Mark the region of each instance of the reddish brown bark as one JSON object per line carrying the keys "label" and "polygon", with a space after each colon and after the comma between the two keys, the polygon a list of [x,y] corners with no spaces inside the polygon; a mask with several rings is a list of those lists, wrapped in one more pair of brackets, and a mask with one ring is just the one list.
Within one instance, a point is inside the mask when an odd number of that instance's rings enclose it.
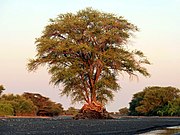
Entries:
{"label": "reddish brown bark", "polygon": [[102,104],[97,101],[93,101],[93,102],[86,104],[82,107],[78,114],[73,117],[73,119],[77,119],[75,120],[82,119],[113,119],[112,115],[111,117],[110,115],[106,110]]}
{"label": "reddish brown bark", "polygon": [[95,111],[100,112],[102,112],[104,108],[104,107],[100,102],[96,101],[93,101],[87,104],[83,104],[85,105],[81,108],[82,113],[83,112],[87,110]]}

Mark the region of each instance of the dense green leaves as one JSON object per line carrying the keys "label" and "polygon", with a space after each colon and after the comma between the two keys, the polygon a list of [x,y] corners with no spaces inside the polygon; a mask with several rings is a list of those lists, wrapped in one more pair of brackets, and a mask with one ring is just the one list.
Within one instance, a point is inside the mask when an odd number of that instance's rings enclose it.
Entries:
{"label": "dense green leaves", "polygon": [[119,113],[118,114],[122,116],[127,116],[129,113],[129,109],[126,107],[119,109]]}
{"label": "dense green leaves", "polygon": [[10,103],[6,102],[8,103],[2,102],[0,104],[0,116],[10,116],[14,115],[14,111],[13,107]]}
{"label": "dense green leaves", "polygon": [[50,19],[50,24],[46,26],[41,37],[36,39],[37,49],[37,53],[36,58],[29,61],[28,66],[29,71],[35,70],[41,65],[47,65],[48,71],[51,75],[51,82],[55,85],[63,84],[64,88],[61,92],[62,96],[63,95],[71,96],[73,102],[79,101],[83,101],[90,102],[94,100],[97,100],[104,103],[109,100],[113,99],[113,91],[117,91],[120,87],[116,82],[116,78],[119,73],[126,72],[130,75],[134,75],[138,72],[145,76],[149,76],[149,74],[142,64],[150,64],[146,58],[141,51],[133,50],[135,51],[130,51],[127,46],[128,40],[132,35],[132,33],[138,30],[136,26],[130,23],[121,16],[117,16],[113,14],[105,13],[94,10],[90,8],[85,9],[80,11],[75,14],[70,13],[64,14],[60,14],[56,19]]}
{"label": "dense green leaves", "polygon": [[78,114],[79,110],[73,107],[69,107],[65,112],[65,115],[74,115]]}
{"label": "dense green leaves", "polygon": [[12,107],[13,111],[13,115],[17,116],[20,115],[36,115],[36,107],[32,102],[31,100],[28,100],[23,97],[24,96],[11,94],[7,95],[5,94],[3,95],[2,95],[0,99],[1,103],[4,103],[6,106],[6,104],[10,104]]}
{"label": "dense green leaves", "polygon": [[164,116],[171,115],[175,115],[179,116],[180,115],[179,111],[180,99],[180,94],[179,96],[180,91],[179,89],[172,87],[161,87],[156,86],[152,87],[148,87],[143,90],[143,91],[136,94],[134,94],[134,96],[131,102],[130,103],[130,115],[160,115]]}
{"label": "dense green leaves", "polygon": [[[5,94],[3,94],[0,98],[0,116],[10,116],[8,115],[15,116],[36,116],[40,114],[37,114],[41,111],[45,112],[45,115],[42,116],[57,116],[63,113],[63,108],[61,104],[59,103],[55,103],[50,100],[49,99],[49,98],[44,97],[39,94],[27,93],[22,94],[24,95]],[[48,115],[49,114],[51,115]]]}
{"label": "dense green leaves", "polygon": [[43,96],[37,93],[27,93],[27,92],[22,95],[22,96],[26,98],[27,100],[31,100],[32,102],[36,107],[37,108],[36,115],[41,116],[57,116],[63,113],[63,108],[61,104],[59,103],[52,102],[49,98]]}
{"label": "dense green leaves", "polygon": [[168,103],[169,106],[168,113],[169,114],[172,116],[180,116],[180,97],[179,97],[174,100]]}

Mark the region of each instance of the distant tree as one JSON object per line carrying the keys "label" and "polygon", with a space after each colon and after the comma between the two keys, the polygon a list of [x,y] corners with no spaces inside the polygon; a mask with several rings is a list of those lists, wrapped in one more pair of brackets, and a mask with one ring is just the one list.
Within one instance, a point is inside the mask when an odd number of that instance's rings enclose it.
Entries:
{"label": "distant tree", "polygon": [[119,109],[119,114],[123,116],[125,116],[129,114],[129,109],[126,107]]}
{"label": "distant tree", "polygon": [[66,115],[74,115],[78,114],[79,111],[80,110],[73,107],[69,107],[65,112]]}
{"label": "distant tree", "polygon": [[[155,86],[153,87],[148,87],[143,90],[143,91],[136,94],[134,96],[131,102],[130,103],[130,114],[134,115],[133,114],[133,112],[137,112],[138,116],[139,114],[144,115],[171,115],[170,112],[170,107],[173,112],[172,102],[173,104],[174,102],[174,106],[177,106],[179,102],[175,103],[176,100],[177,102],[180,97],[179,93],[180,91],[179,89],[172,87],[161,87]],[[175,105],[176,103],[177,105]]]}
{"label": "distant tree", "polygon": [[5,89],[3,85],[0,85],[0,96]]}
{"label": "distant tree", "polygon": [[57,116],[63,113],[63,109],[62,104],[53,102],[48,98],[41,95],[37,93],[27,93],[27,92],[22,95],[27,99],[31,100],[37,108],[37,115],[50,116]]}
{"label": "distant tree", "polygon": [[63,114],[64,112],[64,107],[63,109],[62,104],[58,103],[53,103],[51,106],[51,111],[50,111],[53,115],[54,116],[58,116]]}
{"label": "distant tree", "polygon": [[9,95],[5,94],[3,96],[2,94],[0,101],[3,103],[7,104],[7,103],[12,105],[14,111],[14,115],[17,116],[22,115],[20,116],[24,115],[22,116],[29,115],[27,116],[32,115],[30,116],[34,115],[33,116],[36,114],[36,110],[37,108],[36,107],[31,100],[29,100],[20,95],[8,94]]}
{"label": "distant tree", "polygon": [[145,76],[150,76],[143,64],[150,64],[149,62],[141,51],[128,49],[128,40],[132,35],[132,33],[138,30],[136,26],[130,23],[122,17],[117,16],[113,14],[100,12],[87,7],[86,9],[80,11],[75,14],[70,13],[64,14],[60,14],[56,19],[50,19],[50,24],[46,26],[42,36],[36,39],[37,47],[37,53],[36,58],[29,61],[28,66],[29,71],[34,71],[40,66],[48,65],[48,71],[51,75],[51,82],[55,85],[63,84],[64,88],[61,92],[62,95],[71,96],[73,102],[80,102],[87,103],[81,108],[84,110],[93,110],[98,112],[102,112],[105,103],[113,99],[113,91],[119,90],[119,84],[116,82],[118,73],[127,73],[131,76],[136,74],[137,72]]}
{"label": "distant tree", "polygon": [[31,93],[25,92],[24,94],[23,92],[23,96],[27,99],[30,99],[34,104],[34,105],[38,107],[38,109],[42,109],[47,106],[51,105],[51,102],[49,98],[47,97],[42,96],[41,94],[35,93]]}
{"label": "distant tree", "polygon": [[141,113],[136,110],[136,107],[140,106],[140,101],[143,100],[144,94],[144,92],[139,92],[135,94],[134,93],[133,98],[129,104],[130,104],[129,111],[129,115],[136,116],[138,116],[145,115]]}

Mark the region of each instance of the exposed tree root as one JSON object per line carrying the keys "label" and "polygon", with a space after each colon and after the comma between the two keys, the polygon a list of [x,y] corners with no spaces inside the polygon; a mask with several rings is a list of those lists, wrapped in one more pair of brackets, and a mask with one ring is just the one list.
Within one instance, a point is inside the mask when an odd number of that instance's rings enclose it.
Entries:
{"label": "exposed tree root", "polygon": [[83,106],[77,115],[72,118],[77,120],[80,119],[112,119],[114,118],[110,116],[110,115],[106,110],[101,103],[95,102],[91,102],[93,103],[86,104]]}

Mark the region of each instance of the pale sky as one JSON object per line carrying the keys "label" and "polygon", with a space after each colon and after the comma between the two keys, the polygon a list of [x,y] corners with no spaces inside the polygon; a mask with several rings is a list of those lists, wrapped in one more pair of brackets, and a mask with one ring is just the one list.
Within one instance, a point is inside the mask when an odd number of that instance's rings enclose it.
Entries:
{"label": "pale sky", "polygon": [[152,64],[151,66],[146,66],[151,74],[151,78],[146,78],[140,75],[139,76],[139,80],[130,81],[127,75],[121,76],[118,83],[122,86],[121,90],[117,93],[115,95],[114,101],[110,102],[106,107],[108,111],[117,111],[123,107],[128,107],[133,95],[148,86],[171,86],[180,88],[180,0],[105,0],[37,0],[0,0],[0,84],[4,85],[6,89],[4,93],[10,93],[21,94],[24,92],[36,92],[48,97],[53,101],[61,103],[66,110],[70,106],[81,107],[81,105],[71,105],[70,98],[59,96],[59,88],[48,84],[50,77],[45,68],[40,68],[34,73],[28,73],[26,67],[29,58],[34,58],[36,51],[35,38],[38,38],[41,34],[44,28],[48,23],[50,18],[55,18],[58,14],[70,12],[76,13],[75,12],[88,7],[99,10],[103,12],[113,13],[123,17],[139,27],[140,31],[135,34],[135,38],[133,38],[129,44],[133,48],[143,51]]}

